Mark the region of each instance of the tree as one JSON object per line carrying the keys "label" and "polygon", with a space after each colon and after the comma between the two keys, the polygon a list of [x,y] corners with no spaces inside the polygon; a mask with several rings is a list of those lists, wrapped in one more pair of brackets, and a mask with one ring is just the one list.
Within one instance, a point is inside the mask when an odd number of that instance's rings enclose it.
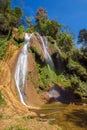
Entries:
{"label": "tree", "polygon": [[22,12],[20,8],[19,7],[15,7],[15,10],[14,11],[17,18],[21,18],[22,14]]}
{"label": "tree", "polygon": [[0,0],[0,13],[5,13],[6,11],[10,6],[10,0]]}
{"label": "tree", "polygon": [[36,13],[36,18],[35,18],[37,25],[36,24],[37,28],[37,32],[38,30],[40,34],[43,35],[47,35],[53,37],[55,40],[56,38],[56,36],[61,27],[58,23],[58,22],[54,20],[50,20],[48,19],[48,15],[46,9],[42,8],[39,8]]}
{"label": "tree", "polygon": [[78,43],[82,43],[83,46],[87,47],[87,30],[85,29],[81,29],[79,32],[78,39]]}
{"label": "tree", "polygon": [[81,50],[86,57],[87,55],[87,30],[86,29],[82,29],[79,31],[78,40],[78,44],[81,44],[82,45]]}
{"label": "tree", "polygon": [[46,9],[42,8],[39,8],[36,13],[36,18],[35,18],[37,25],[37,30],[40,31],[40,27],[42,23],[43,25],[48,18],[48,15]]}
{"label": "tree", "polygon": [[61,27],[61,26],[62,25],[58,24],[59,23],[53,20],[48,20],[46,21],[40,25],[40,31],[42,35],[45,35],[53,37],[55,40],[56,38],[56,36],[59,31],[60,31]]}
{"label": "tree", "polygon": [[1,6],[0,11],[0,34],[6,34],[7,35],[10,29],[11,31],[13,27],[18,27],[21,23],[22,12],[20,8],[19,7],[15,7],[14,11],[10,6],[10,0],[3,0],[5,1],[1,0],[0,1],[0,8]]}
{"label": "tree", "polygon": [[72,49],[74,44],[73,41],[71,34],[70,36],[67,32],[65,33],[59,33],[57,36],[57,42],[59,47],[65,52],[69,52],[70,50],[70,53]]}
{"label": "tree", "polygon": [[37,24],[42,24],[43,23],[48,19],[48,15],[46,9],[42,8],[39,8],[36,13],[36,19],[35,17],[36,21]]}

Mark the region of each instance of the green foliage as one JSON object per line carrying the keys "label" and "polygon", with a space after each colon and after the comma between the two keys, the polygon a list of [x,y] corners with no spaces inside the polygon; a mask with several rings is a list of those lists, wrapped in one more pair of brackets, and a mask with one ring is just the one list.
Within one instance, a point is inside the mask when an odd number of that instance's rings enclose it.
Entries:
{"label": "green foliage", "polygon": [[83,52],[83,55],[87,57],[87,46],[82,46],[81,49],[82,54]]}
{"label": "green foliage", "polygon": [[0,115],[0,121],[3,117],[3,114],[1,112]]}
{"label": "green foliage", "polygon": [[57,77],[56,73],[52,70],[50,69],[49,65],[47,66],[41,67],[38,63],[37,66],[39,74],[38,77],[39,75],[39,87],[42,91],[45,90],[46,90],[50,87],[48,87],[50,83],[57,83]]}
{"label": "green foliage", "polygon": [[77,62],[74,61],[70,59],[68,65],[67,66],[67,70],[68,68],[69,72],[76,74],[79,76],[80,76],[81,79],[85,81],[87,80],[87,73],[85,68]]}
{"label": "green foliage", "polygon": [[3,0],[5,1],[1,0],[0,1],[0,34],[3,35],[1,34],[7,35],[8,34],[10,29],[12,30],[13,27],[17,27],[21,24],[22,20],[21,21],[22,13],[22,12],[20,8],[19,7],[15,7],[14,11],[10,6],[10,0]]}
{"label": "green foliage", "polygon": [[30,25],[28,29],[26,31],[29,33],[37,32],[35,31],[37,30],[36,25],[32,25],[34,24]]}
{"label": "green foliage", "polygon": [[47,38],[50,43],[54,43],[55,40],[50,36],[47,36]]}
{"label": "green foliage", "polygon": [[33,24],[30,23],[32,22],[30,17],[28,17],[27,16],[25,25],[28,27],[29,27]]}
{"label": "green foliage", "polygon": [[56,38],[56,36],[59,31],[60,31],[61,26],[62,25],[58,24],[59,23],[53,20],[48,20],[44,22],[45,23],[40,24],[40,33],[43,35],[45,35],[53,37],[55,40]]}
{"label": "green foliage", "polygon": [[80,79],[81,78],[77,77],[75,74],[70,77],[71,81],[71,84],[72,88],[70,88],[74,91],[78,89],[79,87],[79,85],[80,81],[79,83]]}
{"label": "green foliage", "polygon": [[[8,12],[6,13],[7,21],[8,22],[10,27],[18,27],[21,24],[22,21],[20,19],[22,17],[22,12],[21,9],[19,7],[16,8],[15,6],[15,9],[17,9],[17,10],[12,10],[11,8]],[[19,12],[17,13],[18,10],[20,10]],[[17,13],[17,14],[16,14]]]}
{"label": "green foliage", "polygon": [[24,34],[25,30],[23,26],[19,26],[17,31],[13,31],[13,33],[14,37],[13,37],[15,41],[19,44],[24,42]]}
{"label": "green foliage", "polygon": [[11,39],[13,44],[18,47],[20,48],[24,43],[25,42],[21,42],[21,44],[20,44],[16,41],[13,39]]}
{"label": "green foliage", "polygon": [[86,69],[77,62],[74,61],[70,59],[69,62],[69,66],[67,66],[73,70],[74,70],[74,68],[78,70],[78,72],[82,72],[85,73],[86,71]]}
{"label": "green foliage", "polygon": [[5,13],[8,9],[10,6],[10,0],[0,0],[0,13]]}
{"label": "green foliage", "polygon": [[9,24],[6,18],[3,14],[0,14],[0,34],[4,34],[4,35],[8,32],[9,26]]}
{"label": "green foliage", "polygon": [[80,80],[80,87],[78,88],[78,92],[79,91],[81,96],[83,97],[87,97],[87,82],[81,82]]}
{"label": "green foliage", "polygon": [[6,105],[6,103],[2,95],[1,90],[0,91],[0,107],[2,105]]}
{"label": "green foliage", "polygon": [[60,86],[69,87],[71,87],[71,83],[69,77],[65,74],[61,74],[59,75],[58,76],[58,82]]}
{"label": "green foliage", "polygon": [[87,30],[85,29],[81,29],[79,32],[78,39],[78,43],[82,43],[83,46],[87,46]]}
{"label": "green foliage", "polygon": [[48,15],[46,9],[42,8],[39,8],[36,13],[36,18],[35,16],[37,30],[40,34],[41,32],[41,25],[45,23],[47,21],[48,17]]}
{"label": "green foliage", "polygon": [[0,41],[0,59],[1,61],[6,51],[7,47],[7,41],[5,39],[4,41]]}
{"label": "green foliage", "polygon": [[32,115],[27,115],[29,116],[25,116],[21,117],[24,118],[22,119],[26,121],[34,118],[34,116]]}
{"label": "green foliage", "polygon": [[77,49],[74,49],[72,55],[71,56],[72,60],[77,61],[75,62],[79,62],[79,64],[80,64],[86,68],[87,68],[87,58],[86,54],[85,54],[81,51]]}
{"label": "green foliage", "polygon": [[73,43],[72,36],[67,33],[58,33],[57,36],[57,43],[60,48],[65,52],[68,52],[72,50],[70,49],[72,49],[74,44]]}
{"label": "green foliage", "polygon": [[53,37],[55,40],[56,38],[56,36],[59,31],[60,31],[61,27],[60,23],[59,25],[57,21],[53,20],[48,20],[48,15],[46,9],[42,8],[39,8],[37,12],[36,13],[36,19],[35,17],[36,21],[37,25],[36,23],[37,30],[41,35],[45,35]]}
{"label": "green foliage", "polygon": [[73,53],[71,57],[72,59],[78,62],[79,60],[83,58],[83,55],[81,51],[77,49],[75,49],[74,48]]}
{"label": "green foliage", "polygon": [[26,128],[22,128],[21,126],[17,125],[15,126],[14,125],[10,126],[11,127],[4,129],[7,130],[29,130]]}
{"label": "green foliage", "polygon": [[26,128],[22,128],[21,126],[17,125],[15,129],[16,130],[29,130]]}
{"label": "green foliage", "polygon": [[7,130],[13,130],[13,126],[9,126],[11,127],[4,129]]}
{"label": "green foliage", "polygon": [[72,75],[71,78],[71,88],[74,92],[75,91],[79,93],[81,97],[87,97],[87,82],[81,81],[80,78],[75,75]]}
{"label": "green foliage", "polygon": [[38,55],[40,56],[38,48],[37,48],[33,46],[30,47],[30,48],[32,51],[33,52]]}
{"label": "green foliage", "polygon": [[23,26],[19,26],[18,29],[18,31],[19,35],[23,33],[24,31],[25,33],[25,30]]}
{"label": "green foliage", "polygon": [[22,12],[20,8],[19,7],[15,7],[15,10],[14,11],[17,18],[21,18],[22,14]]}
{"label": "green foliage", "polygon": [[48,19],[48,15],[46,9],[42,8],[39,8],[36,13],[36,18],[35,19],[38,26],[43,23]]}

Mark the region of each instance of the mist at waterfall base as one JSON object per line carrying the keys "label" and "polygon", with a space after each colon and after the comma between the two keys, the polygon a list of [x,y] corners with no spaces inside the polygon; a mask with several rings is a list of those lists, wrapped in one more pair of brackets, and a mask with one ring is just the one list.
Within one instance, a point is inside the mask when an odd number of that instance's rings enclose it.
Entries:
{"label": "mist at waterfall base", "polygon": [[[30,34],[30,35],[27,33],[25,33],[25,44],[22,49],[20,54],[19,55],[15,71],[15,76],[14,74],[15,81],[19,96],[20,99],[22,104],[26,106],[27,106],[27,104],[25,98],[24,92],[24,88],[27,84],[26,83],[27,67],[28,61],[28,47],[29,47],[31,42],[30,41],[31,38],[33,34]],[[49,52],[48,42],[46,37],[43,37],[39,35],[41,42],[43,52],[44,56],[44,58],[46,62],[50,67],[52,69],[54,69],[54,64]]]}

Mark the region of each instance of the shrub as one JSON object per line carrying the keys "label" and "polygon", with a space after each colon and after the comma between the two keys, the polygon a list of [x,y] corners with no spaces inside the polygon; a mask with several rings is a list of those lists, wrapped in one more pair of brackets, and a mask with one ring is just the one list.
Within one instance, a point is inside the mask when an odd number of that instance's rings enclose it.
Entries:
{"label": "shrub", "polygon": [[41,67],[38,63],[37,65],[38,70],[39,82],[39,86],[40,90],[44,91],[45,90],[46,90],[50,87],[48,87],[50,83],[57,83],[57,77],[56,73],[52,70],[50,69],[49,65],[47,66]]}
{"label": "shrub", "polygon": [[0,115],[0,121],[3,117],[3,114],[1,112]]}
{"label": "shrub", "polygon": [[29,130],[26,128],[22,128],[21,126],[17,125],[15,126],[14,125],[10,126],[11,127],[4,129],[7,130]]}
{"label": "shrub", "polygon": [[2,95],[1,90],[0,91],[0,105],[6,105],[6,101],[4,99]]}
{"label": "shrub", "polygon": [[78,92],[79,93],[81,97],[87,97],[87,82],[81,81],[80,78],[75,75],[71,76],[71,84],[72,90]]}
{"label": "shrub", "polygon": [[87,81],[87,73],[85,68],[77,62],[70,59],[68,65],[67,63],[67,68],[69,73],[73,73],[79,76],[83,81]]}
{"label": "shrub", "polygon": [[6,51],[7,47],[7,41],[0,41],[0,59],[1,61]]}
{"label": "shrub", "polygon": [[73,43],[72,36],[70,35],[66,32],[67,33],[58,33],[57,36],[57,41],[58,47],[59,45],[61,49],[65,52],[71,51],[71,49],[72,49],[74,44]]}
{"label": "shrub", "polygon": [[24,27],[23,26],[19,26],[18,29],[18,33],[21,34],[25,31]]}
{"label": "shrub", "polygon": [[37,28],[36,29],[36,25],[30,25],[30,27],[26,30],[29,34],[30,33],[36,32]]}
{"label": "shrub", "polygon": [[58,82],[60,86],[69,87],[71,86],[71,84],[70,80],[68,76],[64,74],[60,74],[59,76],[58,74]]}
{"label": "shrub", "polygon": [[20,48],[24,43],[25,42],[21,42],[21,44],[19,44],[16,40],[12,39],[12,43],[16,46]]}

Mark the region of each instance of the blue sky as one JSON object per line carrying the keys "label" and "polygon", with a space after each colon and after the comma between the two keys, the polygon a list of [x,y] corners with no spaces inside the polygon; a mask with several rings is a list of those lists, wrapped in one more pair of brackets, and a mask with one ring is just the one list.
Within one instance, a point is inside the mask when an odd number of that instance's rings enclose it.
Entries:
{"label": "blue sky", "polygon": [[75,33],[76,37],[78,36],[78,33],[80,29],[85,28],[87,29],[87,0],[13,0],[16,4],[21,6],[24,12],[27,16],[33,16],[34,18],[36,10],[40,7],[43,7],[47,9],[48,13],[50,19],[56,19],[58,22],[69,26],[74,33]]}

